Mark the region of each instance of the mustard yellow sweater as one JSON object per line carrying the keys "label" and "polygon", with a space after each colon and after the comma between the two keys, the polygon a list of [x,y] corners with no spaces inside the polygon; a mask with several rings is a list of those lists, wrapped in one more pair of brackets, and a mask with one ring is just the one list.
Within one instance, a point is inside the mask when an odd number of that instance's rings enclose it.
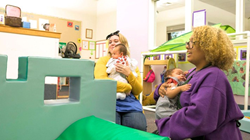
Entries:
{"label": "mustard yellow sweater", "polygon": [[[124,82],[117,81],[117,92],[122,92],[122,93],[130,91],[132,85],[132,92],[138,99],[138,96],[142,91],[141,77],[140,74],[138,67],[137,67],[135,71],[136,72],[138,76],[136,77],[134,76],[132,72],[130,72],[129,76],[127,78],[128,82],[131,86],[130,87],[127,83],[122,83]],[[94,71],[95,79],[112,79],[108,77],[108,74],[106,72],[106,65],[108,61],[110,58],[110,56],[106,56],[99,58],[99,59],[96,63]]]}

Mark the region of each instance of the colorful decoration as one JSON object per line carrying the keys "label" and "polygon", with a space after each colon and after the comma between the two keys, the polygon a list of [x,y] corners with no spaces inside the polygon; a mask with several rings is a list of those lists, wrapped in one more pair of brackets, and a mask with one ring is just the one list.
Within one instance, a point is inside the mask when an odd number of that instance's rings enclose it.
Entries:
{"label": "colorful decoration", "polygon": [[82,40],[80,39],[82,38],[78,38],[78,43],[81,43]]}
{"label": "colorful decoration", "polygon": [[246,61],[242,60],[244,61],[235,61],[232,67],[228,72],[224,71],[224,72],[226,75],[228,79],[233,90],[233,93],[239,95],[244,95],[245,91],[245,85],[246,87],[245,82],[246,76],[245,72],[246,68]]}
{"label": "colorful decoration", "polygon": [[67,23],[67,27],[73,27],[73,22],[68,21]]}
{"label": "colorful decoration", "polygon": [[79,31],[79,25],[75,25],[75,30]]}

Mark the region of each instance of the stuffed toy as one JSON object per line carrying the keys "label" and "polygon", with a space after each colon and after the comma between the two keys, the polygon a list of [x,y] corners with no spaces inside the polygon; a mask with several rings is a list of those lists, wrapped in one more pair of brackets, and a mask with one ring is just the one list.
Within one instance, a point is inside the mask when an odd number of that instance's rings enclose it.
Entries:
{"label": "stuffed toy", "polygon": [[[155,105],[156,103],[156,101],[154,99],[154,91],[153,91],[148,95],[143,95],[143,99],[142,104],[143,106],[150,105]],[[159,85],[155,85],[155,89],[157,86]]]}

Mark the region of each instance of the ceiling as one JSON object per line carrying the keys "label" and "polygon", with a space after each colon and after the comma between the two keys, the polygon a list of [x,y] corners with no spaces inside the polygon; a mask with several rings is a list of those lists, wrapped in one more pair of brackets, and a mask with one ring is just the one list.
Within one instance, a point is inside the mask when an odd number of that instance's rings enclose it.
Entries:
{"label": "ceiling", "polygon": [[157,12],[159,12],[172,9],[185,6],[185,0],[159,0],[156,2]]}
{"label": "ceiling", "polygon": [[[235,14],[236,6],[236,0],[200,0],[200,1],[214,6],[224,10],[232,13]],[[245,17],[248,18],[250,17],[250,0],[245,0]]]}
{"label": "ceiling", "polygon": [[157,12],[159,12],[172,9],[185,6],[185,0],[160,0],[156,2],[157,10]]}
{"label": "ceiling", "polygon": [[[202,2],[219,8],[229,12],[235,14],[236,6],[236,0],[199,0]],[[157,11],[160,12],[162,11],[171,9],[185,6],[185,0],[161,0],[157,1]],[[246,18],[250,18],[250,0],[245,0],[245,16]],[[171,3],[170,5],[167,3]]]}

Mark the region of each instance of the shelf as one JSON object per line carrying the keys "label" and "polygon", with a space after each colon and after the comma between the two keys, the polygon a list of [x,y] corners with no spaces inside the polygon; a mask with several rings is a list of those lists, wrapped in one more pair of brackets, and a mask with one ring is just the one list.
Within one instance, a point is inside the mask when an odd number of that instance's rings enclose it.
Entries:
{"label": "shelf", "polygon": [[59,85],[62,86],[69,86],[69,84],[64,84],[66,85]]}
{"label": "shelf", "polygon": [[5,25],[0,24],[0,32],[12,33],[19,34],[27,35],[36,36],[48,37],[52,38],[56,38],[60,39],[61,33],[53,32],[39,30],[31,29],[20,27],[13,27]]}
{"label": "shelf", "polygon": [[150,60],[146,59],[144,63],[144,65],[167,65],[169,61],[170,60]]}

